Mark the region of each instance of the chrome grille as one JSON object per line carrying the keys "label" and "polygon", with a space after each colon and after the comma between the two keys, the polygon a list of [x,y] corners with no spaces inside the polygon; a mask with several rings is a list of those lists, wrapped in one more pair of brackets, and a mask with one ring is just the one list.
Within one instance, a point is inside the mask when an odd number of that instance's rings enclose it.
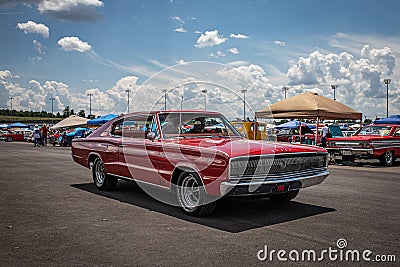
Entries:
{"label": "chrome grille", "polygon": [[245,157],[233,158],[230,163],[230,181],[234,180],[238,181],[256,179],[274,179],[281,178],[285,175],[296,176],[300,176],[312,174],[321,172],[322,170],[326,170],[327,162],[327,154],[296,154],[274,155],[265,155],[253,157]]}

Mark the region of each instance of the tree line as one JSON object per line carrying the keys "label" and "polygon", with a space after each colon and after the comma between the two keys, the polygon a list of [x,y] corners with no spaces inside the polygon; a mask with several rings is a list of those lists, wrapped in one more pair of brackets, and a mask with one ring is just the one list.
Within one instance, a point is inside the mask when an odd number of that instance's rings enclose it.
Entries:
{"label": "tree line", "polygon": [[[66,106],[62,112],[63,113],[57,112],[54,116],[51,112],[43,111],[37,111],[29,110],[31,111],[18,110],[20,111],[13,109],[14,110],[6,109],[0,109],[0,115],[6,116],[27,117],[31,117],[52,118],[65,118],[70,116],[71,115],[77,115],[81,117],[86,117],[85,112],[85,110],[81,110],[77,113],[75,113],[74,109],[71,109],[70,106]],[[94,117],[93,115],[89,115],[90,117]]]}

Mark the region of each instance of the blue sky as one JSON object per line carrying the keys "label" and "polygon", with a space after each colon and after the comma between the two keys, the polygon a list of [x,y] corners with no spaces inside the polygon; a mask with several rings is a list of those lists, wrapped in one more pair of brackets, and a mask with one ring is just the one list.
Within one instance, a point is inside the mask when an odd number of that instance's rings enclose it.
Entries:
{"label": "blue sky", "polygon": [[[56,112],[68,105],[77,110],[89,108],[87,93],[93,93],[92,113],[101,114],[126,112],[126,89],[132,89],[130,111],[163,107],[159,102],[163,87],[168,89],[169,108],[178,106],[181,94],[185,96],[185,108],[203,108],[202,88],[208,89],[209,108],[227,113],[232,117],[240,117],[242,110],[240,89],[248,89],[247,100],[250,110],[257,110],[283,99],[282,86],[289,86],[289,96],[310,90],[332,98],[331,84],[338,84],[337,99],[371,118],[386,116],[386,90],[382,79],[391,78],[389,114],[400,114],[400,71],[398,61],[400,54],[400,30],[399,1],[355,1],[274,0],[262,1],[177,1],[173,0],[135,1],[65,0],[61,1],[25,0],[14,1],[0,0],[0,33],[2,37],[2,48],[0,52],[0,108],[9,108],[11,95],[15,109],[51,110],[50,97],[56,97]],[[191,87],[181,87],[189,81],[193,82]]]}

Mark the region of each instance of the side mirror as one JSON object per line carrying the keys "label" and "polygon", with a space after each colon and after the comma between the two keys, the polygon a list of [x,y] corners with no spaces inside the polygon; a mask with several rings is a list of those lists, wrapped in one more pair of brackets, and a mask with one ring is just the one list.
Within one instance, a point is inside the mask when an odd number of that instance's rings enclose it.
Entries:
{"label": "side mirror", "polygon": [[156,138],[156,134],[153,132],[149,132],[147,135],[147,139],[152,140],[152,141]]}

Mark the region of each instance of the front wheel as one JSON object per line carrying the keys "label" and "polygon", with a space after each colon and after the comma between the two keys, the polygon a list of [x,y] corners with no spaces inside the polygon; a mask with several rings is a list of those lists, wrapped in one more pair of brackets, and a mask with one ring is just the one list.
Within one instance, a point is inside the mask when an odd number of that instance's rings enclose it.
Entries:
{"label": "front wheel", "polygon": [[216,201],[208,202],[207,199],[207,195],[203,187],[201,180],[196,173],[182,173],[180,178],[178,180],[178,184],[176,192],[178,201],[180,205],[186,214],[193,216],[202,216],[210,214],[213,212],[216,206]]}
{"label": "front wheel", "polygon": [[382,156],[381,154],[380,160],[381,164],[389,167],[393,165],[394,161],[393,151],[386,151]]}
{"label": "front wheel", "polygon": [[269,196],[270,200],[280,202],[284,202],[289,201],[293,199],[298,195],[299,191],[300,190],[294,190],[286,193],[281,194],[277,194],[271,195]]}
{"label": "front wheel", "polygon": [[10,136],[8,137],[7,137],[6,141],[8,142],[12,142],[13,140],[14,139]]}
{"label": "front wheel", "polygon": [[94,183],[97,188],[102,191],[111,190],[115,189],[116,186],[118,181],[119,180],[114,177],[112,177],[106,173],[103,162],[100,158],[96,158],[93,163],[92,172]]}

